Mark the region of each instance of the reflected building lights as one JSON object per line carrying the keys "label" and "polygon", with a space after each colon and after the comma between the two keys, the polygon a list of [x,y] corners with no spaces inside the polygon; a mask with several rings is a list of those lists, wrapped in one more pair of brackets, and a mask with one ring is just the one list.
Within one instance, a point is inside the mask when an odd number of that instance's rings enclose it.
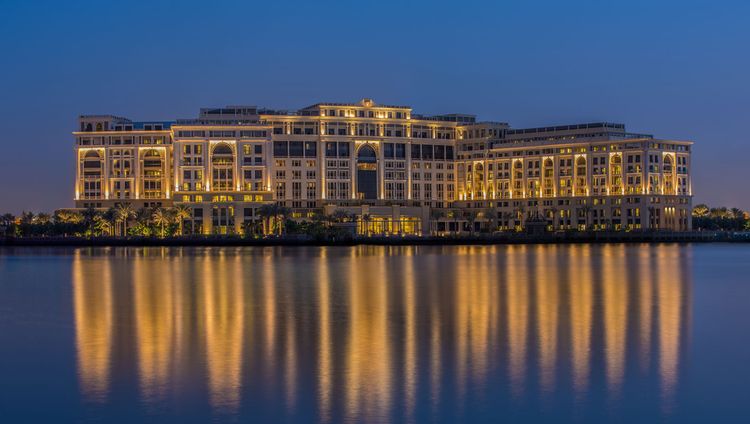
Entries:
{"label": "reflected building lights", "polygon": [[243,282],[241,256],[227,256],[222,254],[213,261],[203,261],[202,295],[200,299],[203,304],[203,323],[210,405],[216,410],[222,412],[233,412],[239,407],[240,400],[243,353],[243,339],[245,319],[244,310],[244,286]]}
{"label": "reflected building lights", "polygon": [[590,372],[590,350],[593,312],[593,292],[591,272],[591,248],[589,244],[579,246],[571,246],[571,261],[573,265],[569,267],[570,301],[570,313],[573,386],[575,393],[580,396],[587,389]]}
{"label": "reflected building lights", "polygon": [[331,309],[330,302],[331,290],[330,285],[329,262],[327,256],[327,247],[321,248],[321,254],[318,263],[318,280],[317,284],[318,296],[318,322],[319,326],[318,333],[318,401],[321,421],[326,423],[331,421],[333,373],[333,368],[331,322]]}
{"label": "reflected building lights", "polygon": [[406,408],[405,413],[405,422],[411,422],[415,421],[413,415],[416,402],[417,378],[417,355],[416,302],[415,287],[416,273],[414,269],[414,262],[411,250],[409,250],[403,256],[406,258],[404,263],[405,267],[403,278],[403,302],[405,311],[404,334],[404,377],[403,375]]}
{"label": "reflected building lights", "polygon": [[665,410],[671,409],[678,374],[681,320],[682,290],[681,284],[682,278],[678,261],[666,248],[660,246],[656,252],[659,258],[657,269],[658,323],[659,345],[659,372],[661,379],[661,388],[662,404]]}
{"label": "reflected building lights", "polygon": [[615,247],[606,244],[602,249],[601,259],[602,263],[602,282],[604,317],[606,378],[609,391],[614,396],[619,396],[624,373],[625,349],[627,327],[628,299],[627,282],[622,279],[625,274],[625,270],[621,261],[624,256],[622,245]]}
{"label": "reflected building lights", "polygon": [[[279,258],[271,248],[249,255],[231,250],[211,250],[205,255],[178,257],[163,250],[144,250],[129,257],[90,258],[76,252],[72,265],[72,284],[78,371],[81,394],[88,400],[106,402],[113,385],[113,369],[135,375],[142,401],[152,407],[181,394],[187,386],[203,388],[210,411],[230,415],[239,413],[246,399],[260,392],[281,399],[286,413],[294,417],[313,402],[322,422],[399,420],[413,423],[431,411],[434,418],[446,412],[440,402],[457,395],[458,414],[472,402],[484,402],[488,386],[506,381],[515,404],[527,402],[530,395],[544,397],[570,386],[578,402],[602,380],[612,402],[622,398],[631,382],[652,378],[662,406],[668,412],[677,394],[689,311],[690,281],[682,258],[669,246],[646,246],[637,251],[610,245],[539,246],[515,245],[499,247],[460,247],[446,255],[423,255],[419,248],[358,247],[347,250],[323,247],[317,255],[299,254],[291,260],[305,262],[305,275],[279,265]],[[308,386],[315,397],[306,399]]]}
{"label": "reflected building lights", "polygon": [[506,305],[508,316],[508,334],[509,354],[508,367],[512,394],[519,398],[525,389],[525,383],[527,351],[529,308],[529,293],[528,280],[526,274],[523,270],[525,266],[525,259],[528,249],[525,245],[508,247],[507,264],[507,274],[508,278],[506,283],[507,301]]}
{"label": "reflected building lights", "polygon": [[539,359],[540,386],[543,392],[551,392],[554,388],[557,343],[558,295],[558,282],[554,274],[555,270],[552,266],[551,261],[555,254],[555,247],[538,245],[534,254],[537,259],[537,266],[535,282],[536,297],[537,324]]}
{"label": "reflected building lights", "polygon": [[653,274],[655,269],[658,269],[659,265],[658,260],[651,264],[650,255],[651,249],[644,249],[638,256],[638,272],[639,276],[637,285],[638,287],[639,311],[639,357],[640,367],[642,371],[647,372],[650,367],[650,361],[652,337],[653,313]]}
{"label": "reflected building lights", "polygon": [[112,350],[113,315],[112,282],[111,265],[108,261],[98,260],[92,263],[88,261],[85,265],[79,250],[73,258],[72,271],[72,277],[76,338],[78,373],[80,387],[84,398],[90,401],[105,402],[109,391]]}
{"label": "reflected building lights", "polygon": [[389,410],[393,394],[391,376],[391,341],[388,329],[388,299],[387,292],[388,284],[384,274],[384,256],[378,257],[352,257],[349,288],[349,331],[347,344],[345,384],[346,416],[348,420],[359,420],[361,416],[372,417]]}
{"label": "reflected building lights", "polygon": [[173,288],[173,281],[169,272],[162,272],[155,264],[154,259],[146,257],[135,256],[132,260],[133,266],[133,290],[140,386],[143,399],[148,403],[155,403],[163,399],[170,385],[171,367],[174,358],[175,324],[175,299],[172,292]]}

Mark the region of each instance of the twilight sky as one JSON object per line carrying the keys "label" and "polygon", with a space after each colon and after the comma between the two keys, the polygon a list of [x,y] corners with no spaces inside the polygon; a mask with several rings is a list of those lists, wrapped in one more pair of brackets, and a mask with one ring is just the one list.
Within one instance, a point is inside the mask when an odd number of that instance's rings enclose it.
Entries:
{"label": "twilight sky", "polygon": [[694,140],[693,201],[750,209],[750,189],[747,140],[750,111],[750,2],[737,0],[507,1],[301,1],[163,1],[123,2],[0,0],[0,212],[43,211],[72,206],[74,166],[72,131],[78,114],[114,114],[138,120],[166,120],[196,116],[199,107],[241,104],[293,109],[319,102],[353,102],[367,96],[380,103],[411,105],[417,113],[472,113],[481,119],[509,122],[513,128],[606,120],[625,123],[629,131],[651,133],[659,137]]}

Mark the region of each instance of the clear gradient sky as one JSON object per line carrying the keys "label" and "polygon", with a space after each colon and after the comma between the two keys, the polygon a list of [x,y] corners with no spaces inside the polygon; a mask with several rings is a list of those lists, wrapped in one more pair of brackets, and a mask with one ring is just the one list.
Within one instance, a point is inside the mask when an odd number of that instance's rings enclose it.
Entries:
{"label": "clear gradient sky", "polygon": [[195,116],[199,107],[243,104],[292,109],[318,102],[351,102],[367,96],[381,103],[411,105],[417,113],[472,113],[485,120],[504,121],[518,127],[601,121],[624,122],[630,131],[652,133],[658,137],[694,140],[693,202],[750,209],[749,153],[750,93],[750,2],[737,0],[625,1],[410,1],[171,1],[127,2],[0,0],[0,212],[43,211],[72,206],[74,167],[72,131],[78,114],[114,114],[138,120],[168,120]]}

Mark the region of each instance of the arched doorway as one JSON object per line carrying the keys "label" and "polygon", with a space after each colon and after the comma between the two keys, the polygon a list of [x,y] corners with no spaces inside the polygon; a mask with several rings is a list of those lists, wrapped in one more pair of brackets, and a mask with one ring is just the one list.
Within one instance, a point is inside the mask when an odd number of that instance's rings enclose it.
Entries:
{"label": "arched doorway", "polygon": [[377,200],[377,160],[376,153],[372,146],[366,144],[361,147],[357,153],[357,199]]}

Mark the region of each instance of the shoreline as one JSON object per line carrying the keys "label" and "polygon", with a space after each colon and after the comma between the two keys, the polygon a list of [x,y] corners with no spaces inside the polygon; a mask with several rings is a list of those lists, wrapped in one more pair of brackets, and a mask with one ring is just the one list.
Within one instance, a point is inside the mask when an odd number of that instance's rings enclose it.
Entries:
{"label": "shoreline", "polygon": [[389,246],[398,245],[491,245],[514,244],[630,243],[750,243],[750,233],[702,232],[670,233],[651,232],[631,233],[580,233],[540,235],[512,234],[466,236],[384,237],[363,237],[341,240],[319,240],[306,237],[293,236],[264,238],[248,238],[224,236],[178,237],[163,238],[151,237],[98,237],[94,238],[78,237],[44,237],[0,238],[0,247],[42,247],[59,246],[82,247],[93,246],[97,247],[182,246],[332,246],[377,245]]}

